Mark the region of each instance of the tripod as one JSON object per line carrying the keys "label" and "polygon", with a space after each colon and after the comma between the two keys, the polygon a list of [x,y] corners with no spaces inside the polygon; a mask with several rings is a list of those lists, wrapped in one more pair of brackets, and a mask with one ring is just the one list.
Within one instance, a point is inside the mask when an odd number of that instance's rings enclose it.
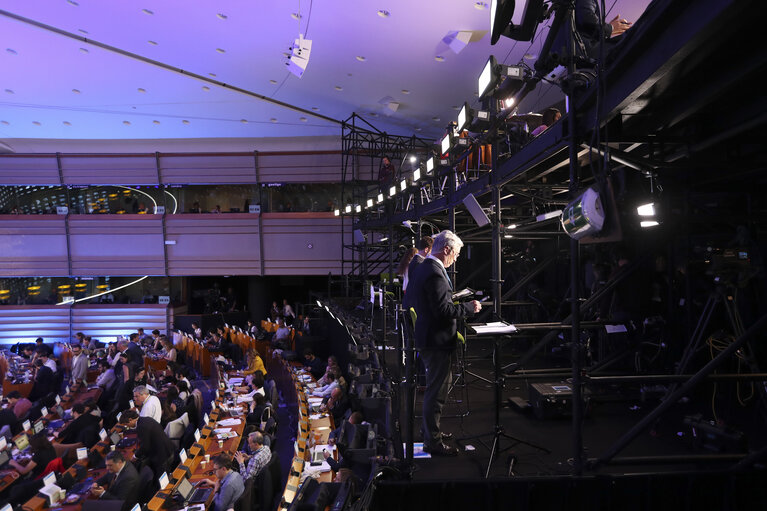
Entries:
{"label": "tripod", "polygon": [[[489,432],[461,439],[462,440],[477,439],[485,445],[481,440],[483,437],[492,436],[493,442],[491,449],[486,471],[485,478],[489,478],[492,464],[496,456],[502,452],[521,444],[529,446],[546,453],[551,453],[549,449],[505,433],[504,428],[500,421],[501,396],[505,381],[500,359],[501,349],[501,340],[504,334],[498,333],[487,333],[493,338],[494,386],[494,423],[493,430]],[[513,443],[502,450],[500,444],[502,437],[509,440]]]}

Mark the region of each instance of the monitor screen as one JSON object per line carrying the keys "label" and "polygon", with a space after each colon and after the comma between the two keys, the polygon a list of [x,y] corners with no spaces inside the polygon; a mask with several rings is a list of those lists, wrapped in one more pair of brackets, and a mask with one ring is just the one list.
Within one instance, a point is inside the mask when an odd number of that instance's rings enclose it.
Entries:
{"label": "monitor screen", "polygon": [[38,420],[38,421],[34,423],[34,425],[33,430],[34,434],[40,433],[44,428],[44,424],[42,420]]}

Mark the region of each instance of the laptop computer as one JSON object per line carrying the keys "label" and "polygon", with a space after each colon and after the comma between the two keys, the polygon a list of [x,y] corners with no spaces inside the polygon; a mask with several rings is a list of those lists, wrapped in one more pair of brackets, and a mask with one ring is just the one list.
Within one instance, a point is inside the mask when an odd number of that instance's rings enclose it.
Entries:
{"label": "laptop computer", "polygon": [[4,451],[0,451],[0,468],[2,468],[9,462],[10,458],[10,457],[7,451],[3,450]]}
{"label": "laptop computer", "polygon": [[186,478],[182,478],[177,487],[177,491],[184,502],[190,504],[203,503],[207,501],[214,488],[196,488]]}
{"label": "laptop computer", "polygon": [[310,464],[315,466],[321,464],[325,461],[324,454],[322,450],[317,449],[313,451]]}

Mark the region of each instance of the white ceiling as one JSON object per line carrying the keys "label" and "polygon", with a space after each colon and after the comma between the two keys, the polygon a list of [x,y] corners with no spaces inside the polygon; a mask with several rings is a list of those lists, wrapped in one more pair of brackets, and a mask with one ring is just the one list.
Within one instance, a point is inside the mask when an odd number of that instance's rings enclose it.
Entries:
{"label": "white ceiling", "polygon": [[[473,0],[322,0],[272,0],[145,0],[141,1],[53,0],[0,0],[0,49],[0,139],[12,145],[12,139],[142,139],[270,137],[340,135],[340,125],[312,116],[311,112],[341,120],[357,111],[378,128],[396,134],[438,138],[463,102],[475,103],[476,78],[490,53],[508,65],[524,60],[531,66],[547,31],[543,24],[533,44],[503,38],[492,48],[486,33],[456,55],[442,40],[455,30],[485,31],[489,24],[489,0],[480,3]],[[284,54],[301,30],[313,43],[310,61],[301,80],[287,71]],[[521,104],[521,111],[540,110],[562,98],[553,86],[542,85]],[[607,0],[610,18],[619,13],[630,20],[637,19],[650,0]],[[305,114],[165,67],[172,67],[307,110]],[[386,100],[400,103],[395,113],[385,109]],[[133,58],[130,54],[160,62],[162,67]],[[8,13],[23,17],[45,27],[14,19]],[[389,17],[379,16],[378,10],[388,11]]]}

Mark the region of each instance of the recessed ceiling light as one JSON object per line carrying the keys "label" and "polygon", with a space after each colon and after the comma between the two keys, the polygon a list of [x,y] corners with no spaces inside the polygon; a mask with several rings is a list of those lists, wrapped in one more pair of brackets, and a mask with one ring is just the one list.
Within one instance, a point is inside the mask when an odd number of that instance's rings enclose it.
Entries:
{"label": "recessed ceiling light", "polygon": [[142,88],[138,88],[137,91],[140,93],[146,93],[146,89]]}
{"label": "recessed ceiling light", "polygon": [[343,89],[343,87],[337,85],[333,88],[337,91],[342,91]]}
{"label": "recessed ceiling light", "polygon": [[0,124],[6,125],[6,126],[11,124],[7,121],[3,120],[1,122],[0,120]]}
{"label": "recessed ceiling light", "polygon": [[317,107],[312,107],[311,109],[314,111],[318,111],[321,110]]}
{"label": "recessed ceiling light", "polygon": [[208,73],[208,75],[215,78],[217,75],[214,73]]}
{"label": "recessed ceiling light", "polygon": [[436,122],[440,121],[440,118],[438,117],[433,117],[432,120]]}
{"label": "recessed ceiling light", "polygon": [[84,54],[88,54],[89,52],[90,51],[86,48],[81,48],[83,47],[79,48],[79,51]]}
{"label": "recessed ceiling light", "polygon": [[243,124],[247,124],[248,122],[248,120],[246,119],[242,119],[239,121]]}
{"label": "recessed ceiling light", "polygon": [[185,119],[181,121],[183,122],[182,123],[186,125],[189,125],[190,123],[190,121]]}
{"label": "recessed ceiling light", "polygon": [[355,57],[357,61],[364,62],[366,61],[366,57],[359,55]]}
{"label": "recessed ceiling light", "polygon": [[131,122],[126,120],[122,122],[124,123],[123,124],[126,126],[130,126],[131,124]]}
{"label": "recessed ceiling light", "polygon": [[216,48],[216,51],[219,53],[226,53],[226,50],[221,48]]}
{"label": "recessed ceiling light", "polygon": [[76,89],[72,89],[72,91],[71,92],[76,94],[80,94],[81,92],[80,90]]}
{"label": "recessed ceiling light", "polygon": [[444,62],[445,60],[444,56],[438,55],[434,57],[436,62]]}
{"label": "recessed ceiling light", "polygon": [[142,9],[143,14],[152,15],[154,14],[154,12],[148,9]]}
{"label": "recessed ceiling light", "polygon": [[418,127],[417,128],[416,126],[415,131],[418,132],[422,131],[422,128]]}
{"label": "recessed ceiling light", "polygon": [[380,17],[384,18],[388,18],[390,16],[390,12],[386,10],[380,9],[382,10],[378,10],[377,13]]}
{"label": "recessed ceiling light", "polygon": [[210,87],[206,86],[202,86],[202,90],[206,92],[210,91]]}
{"label": "recessed ceiling light", "polygon": [[154,120],[152,121],[154,125],[159,125],[162,123],[158,120]]}
{"label": "recessed ceiling light", "polygon": [[11,48],[7,48],[6,51],[8,53],[12,55],[17,55],[17,51]]}
{"label": "recessed ceiling light", "polygon": [[307,122],[308,119],[305,117],[301,117],[298,119],[302,122]]}
{"label": "recessed ceiling light", "polygon": [[14,91],[11,89],[5,89],[5,92],[8,94],[14,94]]}
{"label": "recessed ceiling light", "polygon": [[71,122],[67,121],[63,121],[63,124],[66,126],[71,126]]}
{"label": "recessed ceiling light", "polygon": [[299,13],[291,13],[291,17],[296,20],[300,20],[302,17],[303,16]]}
{"label": "recessed ceiling light", "polygon": [[83,29],[78,29],[78,31],[84,34],[89,34],[89,32],[87,30]]}
{"label": "recessed ceiling light", "polygon": [[270,118],[270,122],[275,123],[277,122],[277,119],[275,118]]}
{"label": "recessed ceiling light", "polygon": [[402,89],[401,92],[401,93],[406,95],[410,94],[410,91],[406,89]]}
{"label": "recessed ceiling light", "polygon": [[32,124],[36,126],[41,126],[41,123],[38,121],[33,121]]}
{"label": "recessed ceiling light", "polygon": [[148,40],[147,43],[154,46],[157,46],[158,44],[157,42],[152,40]]}
{"label": "recessed ceiling light", "polygon": [[67,0],[67,3],[74,6],[79,6],[79,3],[77,1],[73,0]]}
{"label": "recessed ceiling light", "polygon": [[488,6],[488,4],[484,2],[480,1],[476,1],[478,2],[475,2],[474,7],[479,10],[483,10],[487,8]]}
{"label": "recessed ceiling light", "polygon": [[277,84],[277,81],[272,79],[273,80],[269,80],[269,83],[275,85],[273,84]]}
{"label": "recessed ceiling light", "polygon": [[217,13],[217,17],[222,20],[225,20],[229,17],[225,14],[221,13]]}

